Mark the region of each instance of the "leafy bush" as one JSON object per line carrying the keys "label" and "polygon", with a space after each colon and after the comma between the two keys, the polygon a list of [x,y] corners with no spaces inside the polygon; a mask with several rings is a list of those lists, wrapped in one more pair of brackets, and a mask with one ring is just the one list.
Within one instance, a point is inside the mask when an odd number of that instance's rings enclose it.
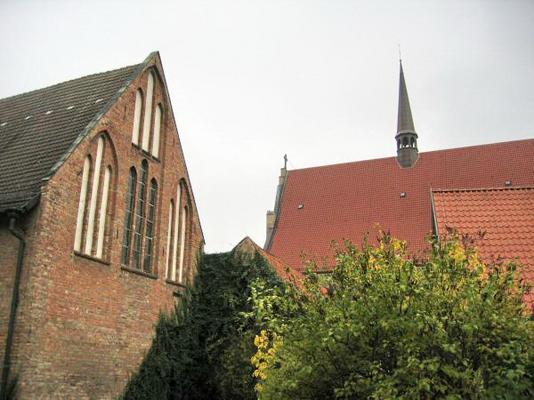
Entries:
{"label": "leafy bush", "polygon": [[[256,368],[254,374],[260,381],[257,388],[260,399],[439,399],[507,399],[534,398],[534,324],[521,300],[526,288],[517,278],[515,264],[484,265],[468,238],[454,238],[433,244],[427,260],[416,262],[407,257],[405,244],[384,234],[376,247],[364,243],[361,250],[349,243],[337,252],[336,263],[327,292],[315,273],[310,273],[307,278],[305,296],[273,294],[266,304],[261,305],[260,321],[270,321],[255,339],[257,351],[252,360]],[[293,318],[279,317],[289,315],[287,311],[293,310]],[[261,295],[258,304],[266,301]]]}

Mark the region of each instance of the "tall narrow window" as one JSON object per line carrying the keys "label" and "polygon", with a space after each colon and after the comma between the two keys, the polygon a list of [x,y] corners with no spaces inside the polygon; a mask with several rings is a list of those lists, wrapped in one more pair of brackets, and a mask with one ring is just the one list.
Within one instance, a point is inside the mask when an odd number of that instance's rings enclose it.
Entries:
{"label": "tall narrow window", "polygon": [[145,272],[151,272],[152,270],[153,257],[154,239],[155,241],[154,232],[156,211],[157,193],[157,189],[158,185],[154,178],[152,179],[150,187],[150,192],[148,204],[148,208],[146,222],[146,227],[145,248],[143,268]]}
{"label": "tall narrow window", "polygon": [[143,236],[143,232],[145,221],[146,185],[147,187],[148,171],[148,164],[146,160],[143,160],[141,168],[141,176],[139,182],[139,193],[137,206],[135,215],[136,219],[135,223],[134,242],[134,247],[133,251],[135,268],[141,269],[141,259]]}
{"label": "tall narrow window", "polygon": [[104,137],[100,136],[98,140],[96,160],[95,161],[95,169],[93,177],[91,196],[87,228],[86,239],[85,244],[85,248],[84,253],[90,255],[92,252],[96,210],[99,191],[100,173],[101,166],[104,148]]}
{"label": "tall narrow window", "polygon": [[155,157],[159,157],[160,136],[162,119],[162,106],[163,105],[159,104],[156,108],[154,120],[153,138],[152,149],[152,153]]}
{"label": "tall narrow window", "polygon": [[122,255],[122,264],[129,265],[131,244],[132,236],[133,222],[135,203],[135,197],[137,182],[137,174],[135,168],[131,167],[130,172],[128,186],[128,191],[126,201],[126,208],[124,228],[124,233]]}
{"label": "tall narrow window", "polygon": [[180,232],[180,246],[179,269],[179,282],[182,282],[183,278],[184,260],[185,256],[186,242],[186,235],[188,214],[187,207],[183,206],[181,211]]}
{"label": "tall narrow window", "polygon": [[141,119],[142,104],[143,98],[141,88],[136,91],[135,107],[134,112],[134,116],[132,132],[132,143],[138,145],[139,141],[139,138]]}
{"label": "tall narrow window", "polygon": [[82,176],[82,183],[80,193],[78,212],[74,246],[74,251],[81,252],[81,246],[83,233],[84,221],[86,205],[88,186],[89,178],[91,167],[91,158],[89,155],[85,158]]}
{"label": "tall narrow window", "polygon": [[181,196],[181,185],[178,185],[176,199],[177,199],[177,203],[175,208],[174,227],[173,250],[171,266],[171,273],[170,277],[174,282],[176,279],[176,268],[178,257],[178,233],[180,216]]}
{"label": "tall narrow window", "polygon": [[107,208],[109,196],[109,189],[111,177],[111,166],[108,166],[105,171],[104,176],[104,180],[101,200],[99,214],[99,226],[97,240],[97,244],[96,257],[101,258],[103,257],[103,250],[104,246],[105,232],[107,212]]}
{"label": "tall narrow window", "polygon": [[143,126],[142,149],[148,152],[149,150],[150,136],[150,132],[152,113],[152,105],[154,85],[154,76],[151,71],[148,76],[146,96],[145,103],[145,108]]}
{"label": "tall narrow window", "polygon": [[172,261],[172,253],[174,237],[175,233],[174,232],[174,202],[172,199],[170,202],[168,221],[167,241],[166,252],[166,278],[172,280],[172,267],[171,269]]}

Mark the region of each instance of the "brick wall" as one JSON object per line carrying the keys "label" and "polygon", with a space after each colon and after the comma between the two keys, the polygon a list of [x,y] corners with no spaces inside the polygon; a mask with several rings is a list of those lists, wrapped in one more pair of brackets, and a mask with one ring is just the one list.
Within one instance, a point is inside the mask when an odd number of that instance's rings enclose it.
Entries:
{"label": "brick wall", "polygon": [[[18,241],[8,230],[8,221],[7,217],[0,217],[0,347],[0,360],[4,361],[4,356],[5,344],[7,336],[8,324],[10,314],[11,300],[16,268],[18,245]],[[0,371],[1,374],[1,366]]]}
{"label": "brick wall", "polygon": [[[159,313],[170,310],[179,298],[175,294],[184,290],[180,285],[166,281],[165,271],[167,231],[170,200],[174,198],[179,181],[183,179],[189,188],[191,221],[189,229],[184,276],[188,285],[194,276],[196,255],[203,242],[201,228],[171,110],[159,73],[162,69],[155,57],[152,67],[158,76],[154,92],[154,104],[162,103],[164,111],[159,161],[130,143],[136,90],[139,86],[145,91],[148,71],[141,73],[44,187],[36,217],[35,228],[29,231],[28,249],[24,267],[31,274],[23,283],[24,301],[21,305],[15,353],[16,370],[19,374],[19,393],[22,398],[60,398],[97,399],[112,398],[120,393],[130,374],[134,372],[149,347]],[[149,163],[149,182],[154,177],[158,183],[154,250],[155,256],[152,274],[144,274],[120,265],[129,170],[133,165],[139,173],[144,159]],[[83,165],[87,154],[95,155],[98,136],[106,134],[107,149],[104,153],[102,166],[110,164],[113,169],[103,259],[89,258],[73,251]],[[13,245],[1,225],[0,230],[0,255],[3,264],[15,265],[12,252]],[[0,310],[4,319],[4,288],[9,289],[10,269],[2,267],[2,302]]]}

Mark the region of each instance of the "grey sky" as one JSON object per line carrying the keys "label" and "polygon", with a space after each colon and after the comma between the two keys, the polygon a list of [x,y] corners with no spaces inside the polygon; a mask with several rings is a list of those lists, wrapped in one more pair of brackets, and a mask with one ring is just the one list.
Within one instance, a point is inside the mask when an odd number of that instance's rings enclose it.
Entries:
{"label": "grey sky", "polygon": [[0,5],[1,98],[77,77],[141,62],[152,50],[160,51],[182,142],[209,251],[227,251],[247,234],[262,245],[265,237],[265,211],[273,207],[277,178],[284,153],[288,153],[290,169],[375,158],[394,156],[398,81],[398,42],[401,46],[405,74],[421,152],[431,150],[534,137],[534,1],[525,1],[231,1],[45,1],[3,0]]}

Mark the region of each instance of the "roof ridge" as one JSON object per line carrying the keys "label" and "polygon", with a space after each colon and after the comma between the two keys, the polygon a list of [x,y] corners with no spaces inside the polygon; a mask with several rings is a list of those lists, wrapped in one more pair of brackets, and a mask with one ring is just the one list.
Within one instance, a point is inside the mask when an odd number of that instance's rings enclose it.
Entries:
{"label": "roof ridge", "polygon": [[[492,146],[506,144],[510,143],[525,142],[533,142],[534,144],[534,139],[530,138],[528,139],[518,139],[514,140],[497,142],[475,145],[462,146],[450,148],[434,150],[427,151],[419,153],[419,157],[423,156],[427,154],[444,152],[463,149],[467,149]],[[336,166],[340,166],[353,164],[362,163],[373,161],[381,161],[391,159],[396,159],[396,156],[391,156],[389,157],[383,157],[366,159],[362,160],[343,162],[308,167],[292,169],[287,171],[290,172],[301,171],[314,169],[327,168]]]}
{"label": "roof ridge", "polygon": [[534,190],[534,185],[527,185],[525,186],[516,186],[494,187],[470,188],[445,189],[431,189],[432,193],[443,193],[464,192],[477,192],[500,191],[524,190]]}
{"label": "roof ridge", "polygon": [[96,73],[89,74],[59,82],[54,84],[25,92],[19,93],[8,97],[0,98],[0,103],[4,101],[10,100],[30,94],[34,94],[40,91],[48,90],[54,87],[68,83],[100,75],[123,71],[131,68],[135,68],[139,66],[144,63],[138,63],[113,69]]}

